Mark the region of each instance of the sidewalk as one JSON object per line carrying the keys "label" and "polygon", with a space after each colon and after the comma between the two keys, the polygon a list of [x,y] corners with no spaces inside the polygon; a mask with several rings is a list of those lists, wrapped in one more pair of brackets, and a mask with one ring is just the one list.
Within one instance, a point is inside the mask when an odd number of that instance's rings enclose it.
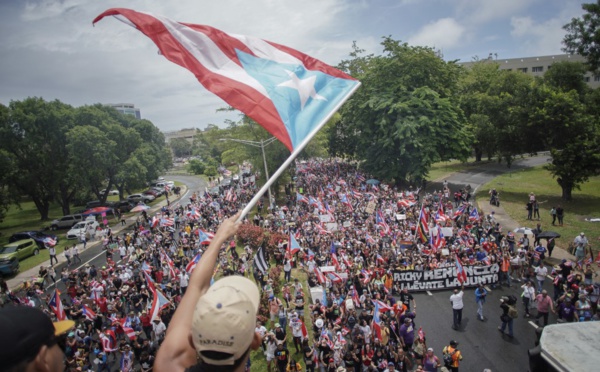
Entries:
{"label": "sidewalk", "polygon": [[[48,266],[50,262],[45,262],[41,264],[24,271],[19,272],[16,276],[6,281],[9,288],[13,291],[17,291],[23,282],[37,277],[40,266]],[[111,228],[116,237],[121,232],[130,228],[134,225],[140,213],[134,213],[125,220],[125,225],[121,225],[121,221],[115,221],[115,224]],[[67,261],[63,253],[57,255],[58,263],[54,265],[58,277],[63,266]],[[166,199],[164,199],[148,209],[148,215],[153,214],[160,210],[162,207],[167,205]],[[182,185],[181,188],[180,196],[172,199],[170,199],[171,205],[173,205],[179,202],[188,189],[186,185]],[[101,245],[101,241],[95,240],[87,243],[85,251]],[[84,251],[80,243],[77,243],[80,249],[80,256]],[[78,266],[74,266],[73,269],[81,266],[83,264],[78,264]],[[101,250],[98,254],[102,254]]]}

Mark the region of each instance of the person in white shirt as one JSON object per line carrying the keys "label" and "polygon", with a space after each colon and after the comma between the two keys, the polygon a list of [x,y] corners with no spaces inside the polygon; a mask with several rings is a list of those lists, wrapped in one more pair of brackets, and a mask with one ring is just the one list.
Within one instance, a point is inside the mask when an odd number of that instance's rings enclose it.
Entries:
{"label": "person in white shirt", "polygon": [[530,281],[529,281],[524,284],[520,287],[524,289],[523,290],[522,296],[524,304],[525,310],[525,317],[528,318],[530,317],[530,311],[529,313],[530,305],[535,299],[536,294],[535,293],[535,289],[532,282]]}
{"label": "person in white shirt", "polygon": [[78,245],[74,245],[72,249],[72,254],[73,262],[78,261],[78,263],[81,263],[82,261],[80,257],[79,256],[79,248],[76,246]]}
{"label": "person in white shirt", "polygon": [[125,246],[123,245],[121,245],[117,248],[119,249],[119,254],[122,261],[126,255],[127,257],[127,250]]}
{"label": "person in white shirt", "polygon": [[186,271],[181,271],[179,275],[179,279],[180,285],[182,292],[182,294],[185,294],[185,292],[189,284],[189,276]]}
{"label": "person in white shirt", "polygon": [[166,331],[166,327],[164,323],[162,321],[160,317],[156,316],[153,320],[153,339],[152,341],[156,343],[161,342],[164,337]]}
{"label": "person in white shirt", "polygon": [[548,269],[544,265],[542,261],[541,260],[539,265],[535,270],[538,294],[539,292],[540,294],[543,289],[543,285],[545,280],[548,273]]}
{"label": "person in white shirt", "polygon": [[457,330],[460,326],[462,319],[462,311],[464,306],[463,301],[464,290],[464,286],[461,286],[461,290],[455,289],[453,295],[450,296],[450,302],[452,303],[453,313],[453,329]]}

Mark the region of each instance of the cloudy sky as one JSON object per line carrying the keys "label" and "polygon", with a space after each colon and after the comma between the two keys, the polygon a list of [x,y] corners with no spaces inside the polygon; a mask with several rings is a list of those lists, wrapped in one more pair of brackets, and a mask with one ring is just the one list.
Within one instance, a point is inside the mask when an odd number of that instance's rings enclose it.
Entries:
{"label": "cloudy sky", "polygon": [[410,44],[430,46],[442,51],[445,59],[471,60],[476,56],[483,58],[496,52],[498,59],[561,53],[562,26],[572,18],[582,15],[580,0],[235,0],[0,0],[0,103],[4,104],[31,96],[39,96],[49,100],[57,99],[75,106],[97,103],[133,103],[141,109],[142,117],[150,120],[163,131],[194,127],[203,129],[208,123],[222,125],[225,118],[236,118],[215,111],[226,106],[224,102],[208,93],[188,71],[168,61],[157,53],[157,47],[143,34],[113,18],[106,18],[93,28],[91,21],[107,8],[122,7],[163,15],[177,21],[210,25],[230,33],[251,35],[289,46],[334,65],[347,57],[353,41],[371,53],[380,53],[380,37],[389,35]]}

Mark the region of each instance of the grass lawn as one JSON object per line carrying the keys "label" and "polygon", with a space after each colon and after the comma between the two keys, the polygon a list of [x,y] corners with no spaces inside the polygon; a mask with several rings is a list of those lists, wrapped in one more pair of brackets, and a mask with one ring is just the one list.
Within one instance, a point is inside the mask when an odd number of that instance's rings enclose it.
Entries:
{"label": "grass lawn", "polygon": [[[540,213],[542,230],[555,231],[562,235],[556,244],[564,248],[581,232],[585,232],[594,250],[598,251],[600,232],[600,223],[590,222],[585,221],[585,218],[600,218],[600,177],[594,177],[582,185],[580,190],[573,190],[571,201],[566,202],[561,199],[562,190],[550,173],[540,166],[509,173],[498,177],[489,183],[481,187],[481,193],[486,199],[488,190],[494,187],[500,192],[501,205],[510,216],[521,225],[534,228],[539,221],[526,221],[527,213],[525,208],[530,192],[534,192],[540,205]],[[565,211],[564,226],[551,226],[552,219],[550,215],[550,208],[561,204]]]}
{"label": "grass lawn", "polygon": [[464,170],[474,166],[478,166],[491,162],[486,160],[476,163],[474,158],[469,158],[466,162],[462,162],[458,160],[454,160],[435,163],[431,167],[428,174],[427,179],[431,181],[437,180],[446,177],[452,173]]}

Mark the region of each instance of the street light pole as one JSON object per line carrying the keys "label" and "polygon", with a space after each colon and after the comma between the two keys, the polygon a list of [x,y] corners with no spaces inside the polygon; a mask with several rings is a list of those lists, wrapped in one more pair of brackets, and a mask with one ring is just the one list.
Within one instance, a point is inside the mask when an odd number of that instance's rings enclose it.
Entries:
{"label": "street light pole", "polygon": [[[262,153],[265,175],[267,182],[269,179],[269,175],[266,158],[265,151],[265,147],[275,141],[276,137],[272,137],[264,141],[261,138],[260,142],[255,141],[243,140],[231,138],[221,138],[220,141],[231,141],[240,143],[260,148]],[[268,191],[268,196],[269,200],[268,205],[271,206],[272,196],[271,189],[269,186]]]}

